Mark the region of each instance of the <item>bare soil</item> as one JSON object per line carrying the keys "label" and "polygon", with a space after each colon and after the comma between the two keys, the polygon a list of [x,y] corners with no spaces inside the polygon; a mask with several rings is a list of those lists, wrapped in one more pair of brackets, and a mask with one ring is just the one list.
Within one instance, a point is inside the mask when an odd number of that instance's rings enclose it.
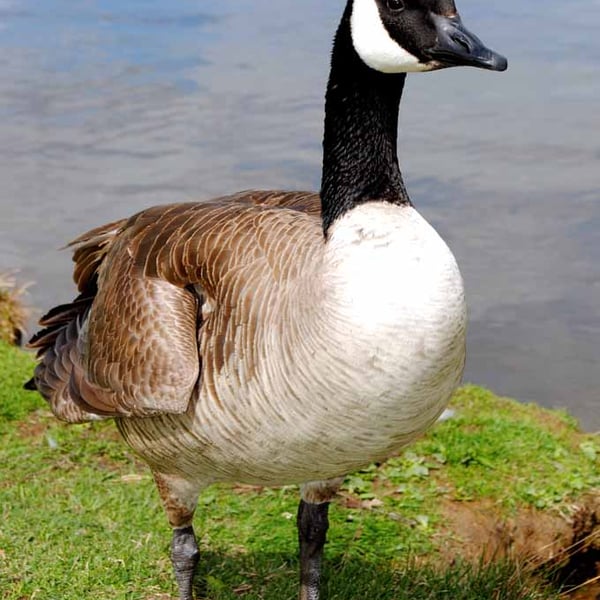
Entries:
{"label": "bare soil", "polygon": [[[508,520],[490,503],[474,501],[470,502],[445,501],[442,509],[445,525],[438,539],[439,552],[450,565],[458,557],[469,560],[491,560],[505,557],[517,559],[535,570],[550,572],[566,589],[574,592],[565,596],[574,600],[600,600],[600,583],[597,579],[600,575],[600,492],[585,495],[568,507],[568,514],[550,511],[542,511],[529,508],[520,510]],[[585,586],[591,579],[596,581]]]}

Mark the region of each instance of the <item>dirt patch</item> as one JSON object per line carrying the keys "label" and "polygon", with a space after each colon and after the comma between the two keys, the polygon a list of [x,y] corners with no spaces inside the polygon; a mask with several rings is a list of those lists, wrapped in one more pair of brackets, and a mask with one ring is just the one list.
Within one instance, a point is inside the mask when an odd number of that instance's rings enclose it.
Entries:
{"label": "dirt patch", "polygon": [[490,503],[445,501],[442,507],[444,528],[437,537],[439,550],[446,562],[451,563],[458,557],[476,561],[483,559],[490,560],[507,557],[524,562],[535,570],[550,571],[565,590],[574,589],[572,600],[600,600],[600,586],[590,585],[579,587],[600,575],[600,492],[586,495],[570,506],[567,515],[549,511],[541,511],[529,508],[519,510],[514,516],[507,518],[501,515],[499,510]]}
{"label": "dirt patch", "polygon": [[[59,422],[48,409],[42,408],[29,413],[25,418],[17,423],[16,426],[19,437],[23,439],[38,439],[46,435],[49,429],[56,426]],[[103,427],[99,429],[97,423],[91,423],[80,427],[79,435],[82,440],[88,439],[92,439],[96,440],[101,438],[107,441],[118,442],[123,441],[116,427]]]}
{"label": "dirt patch", "polygon": [[600,600],[600,582],[596,582],[589,585],[587,585],[576,591],[568,595],[569,600]]}
{"label": "dirt patch", "polygon": [[25,439],[38,439],[45,435],[51,421],[54,420],[49,411],[40,409],[28,414],[25,420],[18,422],[17,427],[17,431],[20,438]]}
{"label": "dirt patch", "polygon": [[514,517],[507,519],[499,515],[499,511],[489,503],[476,501],[472,502],[461,502],[445,501],[442,508],[443,519],[446,523],[442,544],[440,549],[444,557],[450,561],[459,556],[472,560],[478,560],[483,556],[485,560],[507,557],[517,557],[545,561],[554,557],[571,543],[573,527],[566,518],[556,514],[544,513],[530,509],[521,510]]}

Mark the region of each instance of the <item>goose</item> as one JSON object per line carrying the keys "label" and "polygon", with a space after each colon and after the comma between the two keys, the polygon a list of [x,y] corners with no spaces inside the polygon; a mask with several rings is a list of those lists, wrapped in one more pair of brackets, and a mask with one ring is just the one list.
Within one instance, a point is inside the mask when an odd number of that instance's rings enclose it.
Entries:
{"label": "goose", "polygon": [[297,515],[300,561],[300,600],[318,600],[323,548],[328,527],[328,506],[347,473],[397,453],[436,421],[461,379],[465,358],[466,312],[462,279],[455,258],[443,240],[412,206],[401,175],[397,157],[398,110],[407,73],[431,71],[462,64],[502,72],[508,63],[465,28],[452,0],[348,0],[334,41],[325,105],[322,183],[320,192],[249,191],[204,202],[156,206],[88,232],[72,242],[77,299],[49,310],[29,345],[38,351],[38,363],[28,388],[39,390],[58,419],[71,423],[113,418],[126,443],[149,464],[172,531],[171,558],[181,600],[191,600],[199,553],[192,522],[200,491],[218,481],[271,486],[299,483],[301,497]]}

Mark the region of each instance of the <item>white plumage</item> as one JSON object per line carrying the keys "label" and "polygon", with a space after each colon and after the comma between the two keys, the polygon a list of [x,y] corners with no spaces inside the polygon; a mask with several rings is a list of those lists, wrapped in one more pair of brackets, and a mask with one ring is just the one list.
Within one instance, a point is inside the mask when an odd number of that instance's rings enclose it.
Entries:
{"label": "white plumage", "polygon": [[421,62],[418,58],[394,41],[382,23],[376,0],[354,0],[351,21],[351,29],[354,48],[365,64],[382,73],[422,72],[432,70],[434,65]]}

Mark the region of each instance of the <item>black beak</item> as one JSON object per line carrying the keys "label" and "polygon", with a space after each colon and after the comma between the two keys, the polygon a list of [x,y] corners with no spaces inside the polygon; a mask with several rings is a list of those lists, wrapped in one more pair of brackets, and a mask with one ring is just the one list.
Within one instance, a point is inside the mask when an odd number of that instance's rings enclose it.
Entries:
{"label": "black beak", "polygon": [[424,52],[443,67],[460,66],[470,66],[497,71],[503,71],[507,69],[507,59],[499,54],[486,47],[479,38],[465,28],[459,16],[447,17],[431,13],[438,34],[437,43],[431,48]]}

